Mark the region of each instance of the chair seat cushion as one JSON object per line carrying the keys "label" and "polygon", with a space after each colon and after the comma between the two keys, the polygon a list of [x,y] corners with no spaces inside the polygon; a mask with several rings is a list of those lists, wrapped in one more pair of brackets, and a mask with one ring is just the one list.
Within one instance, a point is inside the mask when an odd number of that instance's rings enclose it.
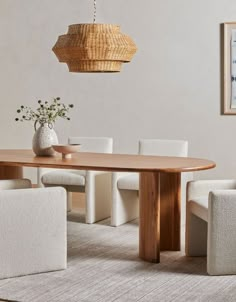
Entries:
{"label": "chair seat cushion", "polygon": [[50,172],[46,173],[43,175],[41,180],[43,184],[48,185],[54,185],[79,186],[85,186],[85,179],[86,171],[80,170],[79,171],[73,170],[57,170]]}
{"label": "chair seat cushion", "polygon": [[193,200],[189,201],[189,205],[191,212],[195,215],[199,217],[205,221],[208,221],[208,196],[202,196],[204,197],[200,197]]}
{"label": "chair seat cushion", "polygon": [[118,179],[117,185],[118,189],[131,190],[139,190],[139,174],[134,173],[126,176],[124,176]]}

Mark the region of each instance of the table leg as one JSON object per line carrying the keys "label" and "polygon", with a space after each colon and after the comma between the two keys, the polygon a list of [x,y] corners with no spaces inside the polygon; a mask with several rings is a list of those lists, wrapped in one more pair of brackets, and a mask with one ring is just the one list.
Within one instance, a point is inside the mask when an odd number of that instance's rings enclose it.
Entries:
{"label": "table leg", "polygon": [[180,251],[181,222],[181,173],[160,173],[160,188],[161,186],[160,195],[160,249],[165,250]]}
{"label": "table leg", "polygon": [[22,167],[6,166],[0,166],[0,179],[16,179],[23,178],[23,169]]}
{"label": "table leg", "polygon": [[158,263],[160,262],[160,174],[152,172],[140,172],[140,189],[139,193],[140,205],[139,233],[139,255],[141,259],[151,262]]}
{"label": "table leg", "polygon": [[140,189],[139,193],[140,201],[139,244],[139,255],[141,259],[151,262],[160,263],[160,250],[180,250],[180,204],[181,174],[179,173],[140,172]]}

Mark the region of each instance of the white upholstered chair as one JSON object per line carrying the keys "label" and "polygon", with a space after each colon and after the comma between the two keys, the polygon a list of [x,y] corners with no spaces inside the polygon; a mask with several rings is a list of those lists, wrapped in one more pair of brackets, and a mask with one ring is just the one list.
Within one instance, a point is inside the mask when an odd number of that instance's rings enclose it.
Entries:
{"label": "white upholstered chair", "polygon": [[[131,173],[114,172],[112,175],[112,203],[111,226],[118,226],[122,224],[132,220],[138,217],[139,213],[138,201],[139,181],[139,173]],[[188,142],[180,140],[147,139],[141,139],[139,142],[139,155],[151,155],[168,156],[187,157],[188,155]],[[185,222],[185,212],[186,181],[192,180],[193,174],[191,173],[182,173],[182,203],[181,207],[182,211],[182,216],[181,220],[183,225]]]}
{"label": "white upholstered chair", "polygon": [[46,188],[32,189],[30,180],[23,179],[21,180],[0,180],[0,279],[64,269],[66,268],[67,256],[66,221],[66,191],[62,188]]}
{"label": "white upholstered chair", "polygon": [[207,270],[208,274],[213,275],[236,274],[236,180],[201,180],[197,181],[188,182],[187,191],[187,205],[186,228],[186,256],[207,256]]}
{"label": "white upholstered chair", "polygon": [[[85,216],[86,223],[92,223],[110,217],[111,207],[111,173],[98,171],[69,170],[63,169],[49,169],[41,168],[39,170],[39,174],[38,178],[45,187],[56,186],[61,186],[65,188],[67,192],[67,197],[68,211],[71,207],[71,192],[86,192],[86,211]],[[69,144],[81,144],[80,152],[112,153],[113,149],[113,139],[105,137],[70,137],[68,141]]]}

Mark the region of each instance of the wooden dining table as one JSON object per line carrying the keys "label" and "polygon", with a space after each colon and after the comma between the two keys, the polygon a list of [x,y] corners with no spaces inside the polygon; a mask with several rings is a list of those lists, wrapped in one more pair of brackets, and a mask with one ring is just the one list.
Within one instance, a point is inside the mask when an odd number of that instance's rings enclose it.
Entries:
{"label": "wooden dining table", "polygon": [[0,179],[11,179],[23,177],[23,167],[39,167],[84,170],[132,172],[140,172],[140,187],[139,192],[140,206],[139,229],[139,257],[145,261],[157,263],[160,262],[160,250],[169,250],[176,251],[180,250],[180,237],[181,227],[180,223],[181,213],[181,173],[195,171],[204,170],[213,168],[217,165],[212,161],[204,159],[184,157],[149,156],[143,155],[114,154],[92,153],[88,153],[82,152],[74,154],[71,159],[63,159],[59,154],[52,157],[36,157],[31,150],[1,150],[0,151]]}

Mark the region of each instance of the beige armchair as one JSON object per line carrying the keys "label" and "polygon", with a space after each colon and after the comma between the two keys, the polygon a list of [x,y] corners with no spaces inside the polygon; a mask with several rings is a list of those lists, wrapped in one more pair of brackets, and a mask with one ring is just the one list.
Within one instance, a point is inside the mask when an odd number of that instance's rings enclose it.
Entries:
{"label": "beige armchair", "polygon": [[[139,174],[135,173],[114,172],[112,175],[112,203],[111,226],[118,226],[134,219],[139,216],[139,208],[138,204],[139,198]],[[180,140],[147,139],[141,139],[139,142],[139,155],[177,156],[182,157],[187,157],[188,153],[188,142]],[[182,182],[181,189],[182,187],[181,222],[183,224],[185,224],[185,218],[186,198],[185,200],[186,192],[186,183],[194,178],[192,173],[182,173]]]}
{"label": "beige armchair", "polygon": [[66,191],[62,188],[44,188],[32,189],[30,180],[25,179],[19,180],[0,180],[0,279],[65,269],[67,265],[67,248],[66,225]]}
{"label": "beige armchair", "polygon": [[236,180],[201,180],[197,181],[188,182],[187,191],[187,203],[186,226],[186,256],[207,256],[207,272],[212,275],[236,274],[236,188]]}
{"label": "beige armchair", "polygon": [[[67,197],[68,211],[71,207],[71,192],[85,192],[86,196],[86,223],[92,223],[110,217],[111,207],[111,173],[98,171],[94,171],[55,169],[51,169],[39,168],[39,185],[44,185],[45,187],[56,186],[61,186],[65,188],[67,192]],[[112,153],[113,149],[113,142],[112,138],[102,137],[70,137],[68,141],[69,144],[81,144],[80,152]]]}

